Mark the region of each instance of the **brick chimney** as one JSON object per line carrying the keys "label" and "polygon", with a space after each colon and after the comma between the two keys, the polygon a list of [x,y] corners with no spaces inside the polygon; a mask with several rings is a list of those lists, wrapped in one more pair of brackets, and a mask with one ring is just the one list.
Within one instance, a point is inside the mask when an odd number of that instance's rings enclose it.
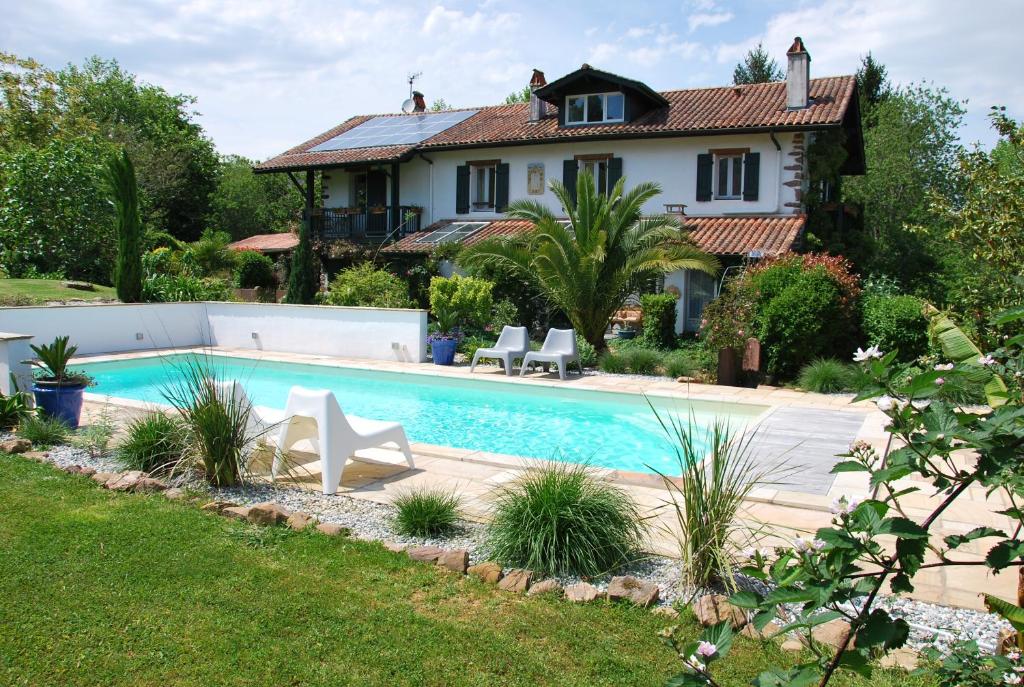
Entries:
{"label": "brick chimney", "polygon": [[800,37],[796,37],[792,45],[787,52],[788,59],[786,80],[787,106],[790,110],[806,108],[809,104],[809,67],[811,58]]}
{"label": "brick chimney", "polygon": [[421,113],[426,111],[426,106],[423,93],[414,90],[413,94],[414,106],[413,113]]}
{"label": "brick chimney", "polygon": [[546,114],[546,103],[536,96],[536,91],[547,83],[543,72],[534,68],[529,85],[531,93],[529,102],[530,106],[530,122],[537,122],[544,118]]}

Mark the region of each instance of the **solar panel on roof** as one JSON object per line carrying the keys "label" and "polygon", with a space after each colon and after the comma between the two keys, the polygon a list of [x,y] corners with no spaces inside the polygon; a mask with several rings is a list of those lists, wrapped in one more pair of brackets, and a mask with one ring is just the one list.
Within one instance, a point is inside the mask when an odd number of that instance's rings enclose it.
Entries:
{"label": "solar panel on roof", "polygon": [[419,143],[460,123],[477,113],[476,110],[460,111],[394,116],[375,117],[310,149],[311,152],[316,152]]}
{"label": "solar panel on roof", "polygon": [[415,238],[415,243],[427,243],[432,244],[452,242],[461,242],[466,238],[489,224],[488,222],[456,222],[431,232]]}

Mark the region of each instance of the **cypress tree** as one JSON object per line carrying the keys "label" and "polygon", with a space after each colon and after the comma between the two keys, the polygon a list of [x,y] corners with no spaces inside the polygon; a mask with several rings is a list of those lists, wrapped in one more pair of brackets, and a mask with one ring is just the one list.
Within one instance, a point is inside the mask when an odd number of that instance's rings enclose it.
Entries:
{"label": "cypress tree", "polygon": [[283,302],[294,304],[312,304],[319,289],[317,281],[310,236],[310,219],[307,215],[303,220],[299,233],[299,242],[294,251],[292,257],[287,292]]}
{"label": "cypress tree", "polygon": [[117,253],[114,275],[114,283],[118,297],[124,303],[140,302],[142,298],[142,239],[143,227],[139,209],[138,188],[134,167],[126,151],[122,151],[109,159],[105,171],[105,175],[111,194],[116,213]]}

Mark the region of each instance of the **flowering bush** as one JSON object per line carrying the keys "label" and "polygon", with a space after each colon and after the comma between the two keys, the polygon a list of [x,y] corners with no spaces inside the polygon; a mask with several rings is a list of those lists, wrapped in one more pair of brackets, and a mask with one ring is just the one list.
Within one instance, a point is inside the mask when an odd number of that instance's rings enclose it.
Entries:
{"label": "flowering bush", "polygon": [[752,330],[755,311],[755,302],[752,291],[733,281],[719,296],[705,307],[700,329],[700,335],[709,349],[715,351],[726,349],[742,349]]}
{"label": "flowering bush", "polygon": [[[916,575],[923,570],[953,566],[983,568],[995,573],[1024,565],[1024,509],[1015,507],[999,512],[1011,522],[1006,530],[985,526],[939,539],[932,528],[945,511],[973,487],[1007,494],[1012,503],[1024,487],[1024,413],[1021,384],[1024,373],[1024,334],[1007,340],[1000,350],[908,376],[895,364],[896,354],[873,347],[858,350],[854,357],[863,367],[871,385],[857,398],[873,399],[890,420],[891,450],[881,455],[870,445],[858,442],[831,472],[865,472],[872,490],[868,499],[841,498],[832,503],[833,525],[771,552],[755,551],[742,573],[765,583],[767,592],[741,591],[730,597],[734,605],[754,612],[752,623],[758,630],[777,620],[783,625],[780,632],[798,634],[810,651],[808,659],[788,669],[773,668],[759,675],[755,685],[827,685],[839,669],[869,675],[872,660],[905,644],[911,631],[907,622],[874,605],[883,588],[894,595],[912,592]],[[980,684],[1017,684],[1019,658],[982,657],[962,646],[937,671],[941,685]],[[1001,381],[1006,390],[1004,403],[983,412],[970,412],[941,397],[942,386],[961,376],[977,374],[979,368]],[[718,685],[701,656],[671,637],[673,648],[680,647],[685,670],[671,685]],[[906,495],[926,488],[907,489],[897,481],[913,476],[929,486],[937,498],[925,516],[903,506]],[[835,650],[812,639],[813,628],[841,618],[851,629]],[[1024,631],[1024,608],[986,594],[988,608],[1008,619],[1018,632]],[[959,555],[962,546],[983,540],[992,542],[982,560]],[[729,651],[715,626],[699,639],[716,644],[716,659]],[[1024,320],[1024,307],[1015,308],[992,321],[996,326]],[[882,545],[881,538],[894,540],[893,546]],[[975,674],[988,676],[975,683]]]}

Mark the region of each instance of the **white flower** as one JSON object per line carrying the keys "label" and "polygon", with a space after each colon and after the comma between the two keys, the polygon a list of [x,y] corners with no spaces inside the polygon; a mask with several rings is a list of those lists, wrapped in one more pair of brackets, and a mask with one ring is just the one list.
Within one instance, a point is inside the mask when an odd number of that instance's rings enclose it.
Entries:
{"label": "white flower", "polygon": [[990,355],[984,355],[978,359],[978,363],[983,366],[990,366],[996,364],[997,361]]}
{"label": "white flower", "polygon": [[914,400],[910,403],[915,409],[919,411],[923,411],[931,405],[931,401],[926,399],[917,399],[919,400]]}
{"label": "white flower", "polygon": [[1020,685],[1022,682],[1022,678],[1020,675],[1013,673],[1004,673],[1003,678],[1004,682],[1009,685]]}
{"label": "white flower", "polygon": [[877,346],[872,346],[865,350],[858,348],[853,357],[854,362],[863,362],[873,358],[879,358],[883,357],[883,354]]}
{"label": "white flower", "polygon": [[1011,661],[1018,661],[1022,654],[1018,651],[1010,651],[1006,656],[1007,659]]}
{"label": "white flower", "polygon": [[945,379],[941,377],[940,377],[935,380],[935,384],[939,386],[945,384]]}
{"label": "white flower", "polygon": [[800,553],[806,553],[815,550],[820,550],[826,546],[826,544],[823,540],[817,539],[805,539],[798,535],[794,540],[794,548]]}
{"label": "white flower", "polygon": [[949,371],[954,369],[955,365],[952,363],[948,363],[946,364],[937,364],[934,366],[934,370],[939,371]]}
{"label": "white flower", "polygon": [[696,652],[700,657],[711,658],[718,650],[715,644],[703,640],[699,642]]}
{"label": "white flower", "polygon": [[860,500],[855,497],[848,498],[844,496],[832,501],[831,508],[831,513],[839,515],[849,515],[859,506]]}
{"label": "white flower", "polygon": [[876,405],[882,412],[887,412],[893,408],[895,404],[894,400],[891,396],[883,395],[876,401]]}
{"label": "white flower", "polygon": [[701,658],[695,655],[690,655],[685,661],[686,664],[693,668],[698,669],[704,669],[704,664]]}

